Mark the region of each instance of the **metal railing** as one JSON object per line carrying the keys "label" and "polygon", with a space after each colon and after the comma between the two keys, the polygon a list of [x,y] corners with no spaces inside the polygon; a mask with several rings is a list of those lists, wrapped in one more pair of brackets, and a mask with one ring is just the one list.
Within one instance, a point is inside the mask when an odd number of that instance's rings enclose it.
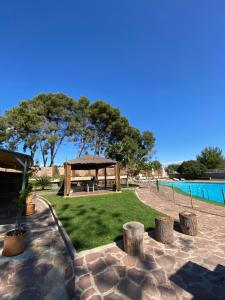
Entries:
{"label": "metal railing", "polygon": [[161,185],[159,181],[149,183],[149,187],[151,191],[157,194],[164,200],[171,202],[171,204],[177,205],[193,209],[198,211],[223,217],[225,217],[225,190],[221,187],[221,196],[223,200],[222,206],[215,206],[213,200],[211,203],[211,191],[205,188],[201,188],[196,183],[196,186],[189,186],[183,191],[179,189],[172,184],[171,186]]}

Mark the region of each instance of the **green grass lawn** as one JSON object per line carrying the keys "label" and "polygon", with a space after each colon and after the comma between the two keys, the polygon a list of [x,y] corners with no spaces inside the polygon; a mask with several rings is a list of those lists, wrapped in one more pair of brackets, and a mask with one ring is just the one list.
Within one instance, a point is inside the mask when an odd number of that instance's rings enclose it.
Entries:
{"label": "green grass lawn", "polygon": [[144,224],[146,230],[154,227],[154,219],[156,215],[163,215],[139,201],[133,191],[124,191],[120,193],[114,193],[106,195],[96,196],[88,196],[72,198],[64,198],[60,196],[52,195],[45,195],[45,198],[49,200],[55,209],[57,214],[69,236],[76,250],[81,251],[81,250],[90,249],[102,245],[110,243],[122,237],[122,225],[129,221],[138,221]]}

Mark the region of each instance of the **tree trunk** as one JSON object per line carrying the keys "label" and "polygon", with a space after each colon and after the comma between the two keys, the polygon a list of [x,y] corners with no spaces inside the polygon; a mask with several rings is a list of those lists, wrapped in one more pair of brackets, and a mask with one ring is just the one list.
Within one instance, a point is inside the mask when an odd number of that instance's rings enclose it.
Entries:
{"label": "tree trunk", "polygon": [[155,234],[156,240],[163,243],[164,244],[168,244],[172,243],[174,239],[173,232],[173,226],[174,222],[172,218],[167,216],[160,216],[155,218],[155,226],[156,224],[155,230]]}
{"label": "tree trunk", "polygon": [[144,229],[144,225],[141,223],[132,221],[132,222],[125,223],[123,226],[123,235],[124,249],[126,253],[132,256],[139,256],[143,254],[143,243]]}
{"label": "tree trunk", "polygon": [[55,146],[53,145],[51,145],[50,150],[50,166],[51,168],[54,164],[54,158],[55,154],[54,156],[54,150]]}
{"label": "tree trunk", "polygon": [[180,223],[181,231],[182,233],[193,236],[196,236],[198,231],[197,220],[197,215],[191,212],[185,211],[180,213],[179,214]]}

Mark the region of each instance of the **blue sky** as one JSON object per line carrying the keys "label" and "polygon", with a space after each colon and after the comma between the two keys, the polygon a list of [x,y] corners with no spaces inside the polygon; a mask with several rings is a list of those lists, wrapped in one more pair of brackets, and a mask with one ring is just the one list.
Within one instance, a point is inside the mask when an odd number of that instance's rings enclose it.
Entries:
{"label": "blue sky", "polygon": [[[83,94],[93,100],[102,99],[119,108],[123,115],[127,116],[131,124],[141,130],[151,129],[156,137],[156,157],[163,162],[177,161],[194,158],[206,145],[220,146],[225,152],[225,140],[224,136],[225,120],[225,0],[167,0],[163,1],[143,0],[115,0],[111,1],[99,0],[65,1],[49,0],[30,1],[2,0],[0,8],[0,114],[23,99],[29,99],[41,92],[63,92],[77,99]],[[72,158],[76,154],[73,145],[64,144],[57,158],[57,162],[63,162],[65,157]]]}

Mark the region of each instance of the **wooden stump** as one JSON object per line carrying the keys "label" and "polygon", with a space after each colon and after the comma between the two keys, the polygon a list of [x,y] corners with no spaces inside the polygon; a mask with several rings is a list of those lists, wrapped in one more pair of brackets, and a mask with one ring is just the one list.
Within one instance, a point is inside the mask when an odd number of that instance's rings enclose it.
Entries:
{"label": "wooden stump", "polygon": [[155,234],[156,240],[165,244],[169,244],[173,242],[174,238],[173,233],[173,228],[174,222],[172,218],[168,216],[159,216],[155,218]]}
{"label": "wooden stump", "polygon": [[144,229],[144,225],[141,223],[132,221],[132,222],[125,223],[123,226],[123,235],[124,249],[127,254],[134,256],[140,256],[143,252],[143,243]]}
{"label": "wooden stump", "polygon": [[197,218],[196,214],[186,211],[182,211],[184,212],[179,213],[180,224],[181,230],[182,233],[193,236],[197,235],[198,229],[197,222]]}

